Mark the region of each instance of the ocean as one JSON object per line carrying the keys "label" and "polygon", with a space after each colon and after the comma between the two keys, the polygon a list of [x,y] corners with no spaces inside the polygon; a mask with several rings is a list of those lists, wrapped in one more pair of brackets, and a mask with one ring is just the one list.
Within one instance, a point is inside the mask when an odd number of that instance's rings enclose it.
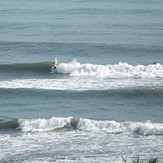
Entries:
{"label": "ocean", "polygon": [[[122,155],[129,163],[140,155],[140,160],[146,162],[151,158],[158,158],[158,163],[163,162],[163,16],[163,1],[161,0],[87,0],[10,0],[0,0],[0,162],[5,163],[85,163],[123,163]],[[51,74],[51,69],[54,61],[57,65],[57,73]]]}

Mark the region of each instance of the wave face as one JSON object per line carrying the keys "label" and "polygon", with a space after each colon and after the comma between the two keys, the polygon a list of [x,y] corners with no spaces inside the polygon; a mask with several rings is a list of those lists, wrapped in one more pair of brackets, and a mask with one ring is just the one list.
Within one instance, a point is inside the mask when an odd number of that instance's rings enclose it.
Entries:
{"label": "wave face", "polygon": [[19,123],[17,119],[15,120],[8,121],[6,122],[1,122],[0,120],[0,130],[12,130],[13,128],[13,130],[18,128],[19,127]]}
{"label": "wave face", "polygon": [[116,134],[134,134],[146,136],[153,135],[163,135],[163,124],[159,123],[153,123],[149,121],[145,122],[132,122],[124,121],[126,122],[106,121],[99,121],[87,119],[83,119],[83,118],[78,119],[71,117],[65,118],[53,117],[49,119],[40,119],[42,118],[36,119],[20,119],[7,122],[0,123],[0,130],[19,129],[23,132],[44,132],[55,131],[59,132],[62,131],[77,130],[83,132],[99,133]]}
{"label": "wave face", "polygon": [[132,77],[137,78],[162,78],[163,76],[163,65],[159,64],[151,64],[146,66],[142,65],[138,65],[134,66],[127,63],[125,63],[119,62],[118,64],[110,65],[105,65],[87,64],[82,64],[78,62],[75,60],[71,61],[73,62],[67,63],[63,63],[59,64],[58,68],[58,72],[61,73],[66,74],[70,74],[70,76],[86,76],[90,77],[109,78],[128,78]]}
{"label": "wave face", "polygon": [[34,72],[41,73],[39,72],[44,73],[42,72],[46,73],[49,72],[49,71],[51,68],[52,63],[50,62],[42,62],[38,63],[26,63],[22,64],[24,63],[20,64],[1,64],[0,67],[0,72],[8,73],[9,72],[23,73],[28,72],[28,73],[32,72],[30,73]]}

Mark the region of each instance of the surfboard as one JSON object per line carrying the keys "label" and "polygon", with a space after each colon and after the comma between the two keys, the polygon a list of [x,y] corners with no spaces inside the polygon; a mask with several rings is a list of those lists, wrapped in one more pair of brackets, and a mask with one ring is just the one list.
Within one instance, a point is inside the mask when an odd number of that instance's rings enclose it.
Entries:
{"label": "surfboard", "polygon": [[52,74],[56,74],[57,72],[57,70],[55,70],[48,73]]}

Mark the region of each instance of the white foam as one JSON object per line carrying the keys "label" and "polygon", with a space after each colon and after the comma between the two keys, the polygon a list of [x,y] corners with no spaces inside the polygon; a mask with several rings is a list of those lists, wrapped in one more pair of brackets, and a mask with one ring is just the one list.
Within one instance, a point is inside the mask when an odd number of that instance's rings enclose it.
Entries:
{"label": "white foam", "polygon": [[80,119],[77,128],[83,131],[99,133],[114,133],[112,134],[119,133],[134,133],[142,135],[163,135],[163,124],[159,123],[152,123],[149,121],[142,123],[144,122],[125,122],[107,121],[98,121],[86,119]]}
{"label": "white foam", "polygon": [[82,64],[76,61],[77,60],[72,60],[74,61],[67,63],[63,63],[59,64],[58,68],[58,72],[61,73],[66,74],[70,74],[70,76],[85,76],[101,78],[124,78],[128,77],[145,78],[154,78],[158,77],[162,78],[163,76],[163,65],[159,64],[151,64],[147,66],[142,65],[138,65],[134,66],[127,64],[129,63],[125,63],[119,62],[118,64],[110,65],[105,65],[87,64]]}
{"label": "white foam", "polygon": [[41,118],[37,119],[19,119],[19,121],[20,127],[22,131],[48,131],[53,130],[59,128],[61,128],[68,124],[71,121],[72,117],[65,118],[61,118],[53,117],[49,119],[39,119]]}

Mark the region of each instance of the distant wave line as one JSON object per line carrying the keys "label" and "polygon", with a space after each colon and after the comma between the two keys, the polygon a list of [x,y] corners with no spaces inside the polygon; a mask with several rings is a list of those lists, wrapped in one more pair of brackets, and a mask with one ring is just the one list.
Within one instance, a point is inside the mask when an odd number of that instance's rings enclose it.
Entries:
{"label": "distant wave line", "polygon": [[40,89],[14,88],[0,88],[0,95],[5,95],[14,96],[16,93],[17,97],[19,95],[20,97],[25,94],[30,96],[37,95],[38,98],[40,96],[45,98],[47,97],[51,97],[55,94],[56,96],[69,97],[74,96],[74,95],[79,98],[86,97],[84,96],[95,97],[104,97],[102,98],[109,97],[115,97],[120,96],[125,98],[136,97],[156,97],[163,98],[163,88],[154,88],[148,87],[150,88],[137,88],[131,89],[125,88],[119,89],[97,90],[96,89],[92,90],[87,90],[81,91],[71,90],[69,93],[69,90],[60,90],[44,89]]}

